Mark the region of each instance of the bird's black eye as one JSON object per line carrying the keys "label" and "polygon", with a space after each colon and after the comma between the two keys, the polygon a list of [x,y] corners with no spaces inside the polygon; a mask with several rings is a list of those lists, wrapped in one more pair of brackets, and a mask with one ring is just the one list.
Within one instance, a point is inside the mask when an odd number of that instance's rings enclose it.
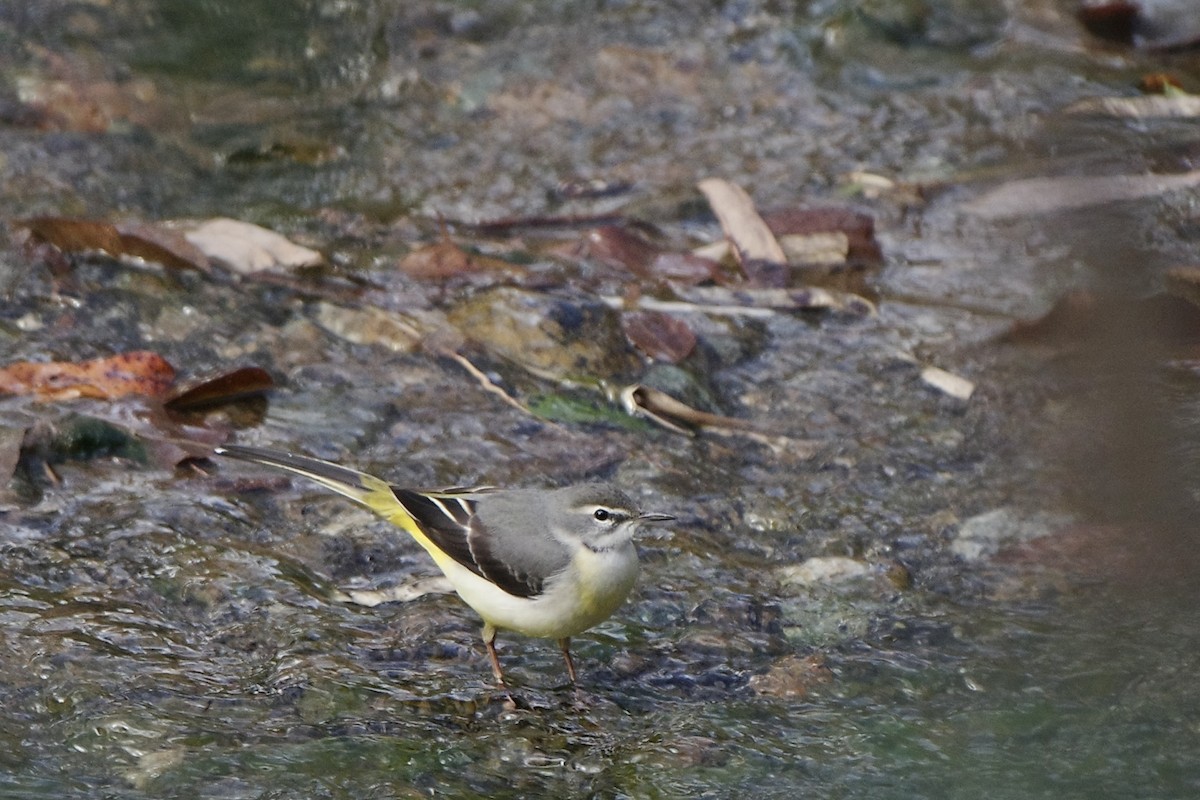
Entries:
{"label": "bird's black eye", "polygon": [[603,522],[608,521],[612,515],[610,511],[604,508],[597,508],[593,513],[593,517],[598,521]]}

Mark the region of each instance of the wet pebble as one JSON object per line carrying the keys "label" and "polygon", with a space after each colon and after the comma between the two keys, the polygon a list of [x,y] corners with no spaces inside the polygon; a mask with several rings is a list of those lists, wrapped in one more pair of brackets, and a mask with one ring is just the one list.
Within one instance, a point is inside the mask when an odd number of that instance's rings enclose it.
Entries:
{"label": "wet pebble", "polygon": [[810,558],[798,565],[786,567],[780,571],[780,578],[784,583],[806,586],[839,582],[869,575],[872,571],[869,564],[846,557],[832,556]]}
{"label": "wet pebble", "polygon": [[508,287],[502,287],[478,295],[449,312],[448,318],[465,336],[484,345],[494,354],[522,365],[536,374],[553,376],[561,379],[580,376],[606,377],[631,373],[637,369],[639,362],[621,331],[618,314],[598,301],[571,299]]}

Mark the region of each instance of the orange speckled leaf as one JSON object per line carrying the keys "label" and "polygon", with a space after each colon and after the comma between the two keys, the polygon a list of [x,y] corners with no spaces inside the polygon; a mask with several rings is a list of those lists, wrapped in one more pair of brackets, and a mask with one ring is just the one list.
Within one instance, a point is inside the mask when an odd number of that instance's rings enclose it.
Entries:
{"label": "orange speckled leaf", "polygon": [[32,394],[47,400],[70,399],[81,397],[113,399],[133,394],[155,397],[163,395],[174,379],[174,368],[158,354],[147,351],[134,351],[105,358],[75,363],[69,362],[40,363],[34,362],[19,362],[0,368],[0,393],[15,394]]}

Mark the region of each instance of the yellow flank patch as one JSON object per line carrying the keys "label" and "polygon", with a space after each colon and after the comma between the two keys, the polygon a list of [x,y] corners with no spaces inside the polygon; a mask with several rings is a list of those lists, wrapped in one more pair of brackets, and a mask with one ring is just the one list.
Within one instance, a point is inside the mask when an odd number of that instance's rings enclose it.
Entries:
{"label": "yellow flank patch", "polygon": [[381,517],[407,532],[415,540],[428,552],[438,566],[445,572],[447,563],[457,563],[424,534],[417,522],[397,499],[390,486],[378,479],[365,476],[363,482],[366,490],[362,496],[361,502]]}

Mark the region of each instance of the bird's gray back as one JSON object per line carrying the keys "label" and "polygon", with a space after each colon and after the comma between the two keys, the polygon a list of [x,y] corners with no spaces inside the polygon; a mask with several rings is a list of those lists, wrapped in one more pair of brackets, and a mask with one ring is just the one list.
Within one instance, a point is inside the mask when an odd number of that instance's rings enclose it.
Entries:
{"label": "bird's gray back", "polygon": [[571,559],[571,549],[552,534],[546,510],[561,490],[515,489],[489,496],[477,505],[478,522],[486,532],[483,538],[491,557],[506,565],[521,564],[520,577],[528,582],[540,585],[553,576],[566,569]]}

